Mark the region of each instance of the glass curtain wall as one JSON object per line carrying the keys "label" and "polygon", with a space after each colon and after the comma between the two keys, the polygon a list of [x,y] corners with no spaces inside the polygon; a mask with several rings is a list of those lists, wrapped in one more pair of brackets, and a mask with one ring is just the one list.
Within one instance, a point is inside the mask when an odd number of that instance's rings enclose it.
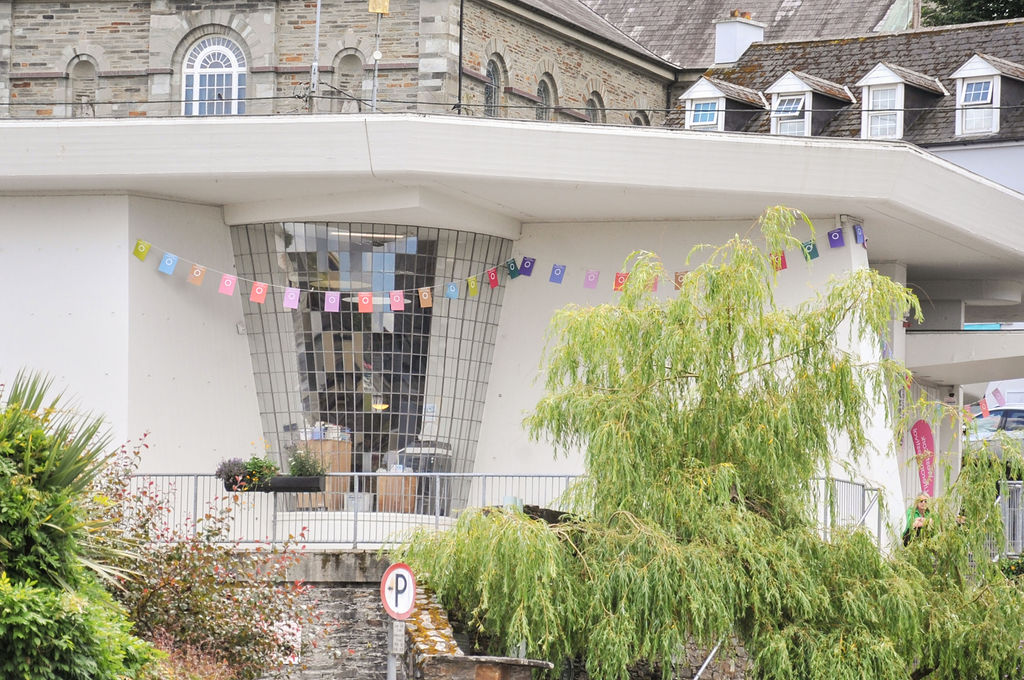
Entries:
{"label": "glass curtain wall", "polygon": [[[497,237],[445,229],[365,223],[282,223],[234,226],[232,234],[265,439],[269,453],[285,467],[290,452],[300,448],[320,450],[333,471],[370,472],[401,467],[422,472],[472,472],[504,288],[487,286],[486,271],[510,258],[511,242]],[[267,284],[266,300],[261,304],[250,300],[251,284],[245,280]],[[368,492],[343,477],[344,492]],[[371,299],[373,311],[360,311],[360,293]],[[477,277],[476,294],[471,296],[467,278]]]}

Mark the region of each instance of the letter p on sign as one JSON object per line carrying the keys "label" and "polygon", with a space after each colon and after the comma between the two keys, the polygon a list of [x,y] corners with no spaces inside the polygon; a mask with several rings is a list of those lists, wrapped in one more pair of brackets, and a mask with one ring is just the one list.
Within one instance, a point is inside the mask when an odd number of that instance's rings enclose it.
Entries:
{"label": "letter p on sign", "polygon": [[415,606],[415,594],[416,588],[414,576],[410,567],[403,563],[395,563],[388,567],[381,580],[381,598],[384,608],[388,615],[397,620],[407,619],[411,614]]}

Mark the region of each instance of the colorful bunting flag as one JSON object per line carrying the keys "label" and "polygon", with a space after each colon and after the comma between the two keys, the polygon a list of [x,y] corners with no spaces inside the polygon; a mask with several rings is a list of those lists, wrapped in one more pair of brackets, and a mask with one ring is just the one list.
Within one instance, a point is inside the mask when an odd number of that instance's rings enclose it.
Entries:
{"label": "colorful bunting flag", "polygon": [[159,266],[158,271],[159,271],[168,275],[173,275],[177,263],[179,258],[177,256],[170,253],[164,253]]}
{"label": "colorful bunting flag", "polygon": [[299,304],[300,290],[293,287],[286,287],[282,304],[284,308],[297,309]]}
{"label": "colorful bunting flag", "polygon": [[808,261],[819,258],[819,252],[816,243],[813,239],[802,243],[802,247],[805,259]]}
{"label": "colorful bunting flag", "polygon": [[689,272],[685,271],[675,271],[674,274],[674,286],[675,290],[681,290],[684,281],[685,275]]}
{"label": "colorful bunting flag", "polygon": [[596,289],[599,278],[600,270],[590,270],[586,270],[583,287],[591,289]]}
{"label": "colorful bunting flag", "polygon": [[338,312],[340,309],[340,293],[335,291],[329,291],[325,293],[324,302],[324,310],[327,312]]}
{"label": "colorful bunting flag", "polygon": [[987,418],[990,414],[990,412],[987,400],[988,399],[982,398],[979,403],[980,408],[982,416]]}
{"label": "colorful bunting flag", "polygon": [[219,293],[230,296],[234,294],[237,281],[237,277],[229,274],[223,274],[218,291]]}
{"label": "colorful bunting flag", "polygon": [[535,258],[529,257],[524,256],[520,264],[519,269],[520,273],[524,276],[531,276],[535,262]]}
{"label": "colorful bunting flag", "polygon": [[467,285],[468,293],[470,297],[474,297],[478,294],[479,290],[478,280],[476,276],[471,276],[467,278]]}
{"label": "colorful bunting flag", "polygon": [[613,291],[622,291],[625,284],[628,278],[629,274],[625,272],[617,272],[614,277],[613,286]]}
{"label": "colorful bunting flag", "polygon": [[251,291],[249,301],[260,304],[264,304],[268,290],[267,284],[260,282],[254,282]]}
{"label": "colorful bunting flag", "polygon": [[392,290],[389,295],[390,307],[392,311],[403,311],[405,304],[404,292],[400,290]]}
{"label": "colorful bunting flag", "polygon": [[423,287],[418,289],[419,300],[421,308],[428,308],[432,307],[432,292],[430,287]]}
{"label": "colorful bunting flag", "polygon": [[358,311],[361,313],[373,313],[373,297],[372,292],[359,292],[357,297],[358,301]]}
{"label": "colorful bunting flag", "polygon": [[446,285],[445,293],[445,297],[451,299],[459,299],[459,291],[458,286],[456,282],[451,282]]}
{"label": "colorful bunting flag", "polygon": [[205,278],[206,268],[197,264],[193,264],[190,270],[188,280],[192,285],[200,286]]}
{"label": "colorful bunting flag", "polygon": [[498,276],[497,268],[491,268],[486,271],[489,284],[491,288],[497,287],[499,283]]}
{"label": "colorful bunting flag", "polygon": [[835,248],[844,247],[845,243],[842,228],[837,228],[828,232],[828,241],[831,248]]}
{"label": "colorful bunting flag", "polygon": [[779,271],[787,269],[787,263],[785,253],[786,252],[780,251],[770,254],[770,259],[774,270]]}
{"label": "colorful bunting flag", "polygon": [[853,229],[855,241],[858,244],[865,244],[865,236],[864,231],[862,225],[858,224],[854,224]]}
{"label": "colorful bunting flag", "polygon": [[141,261],[145,261],[151,248],[151,244],[149,242],[139,239],[137,241],[133,250],[133,254]]}
{"label": "colorful bunting flag", "polygon": [[519,268],[514,258],[510,258],[510,259],[506,261],[505,266],[509,274],[510,278],[514,279],[520,275]]}
{"label": "colorful bunting flag", "polygon": [[562,283],[566,269],[565,265],[558,264],[554,264],[550,275],[549,282],[560,284]]}
{"label": "colorful bunting flag", "polygon": [[650,292],[658,292],[659,278],[661,278],[656,276],[652,281],[650,290],[652,291]]}
{"label": "colorful bunting flag", "polygon": [[1001,407],[1005,406],[1006,402],[1005,398],[1002,393],[998,388],[992,389],[992,398],[996,401],[997,405]]}

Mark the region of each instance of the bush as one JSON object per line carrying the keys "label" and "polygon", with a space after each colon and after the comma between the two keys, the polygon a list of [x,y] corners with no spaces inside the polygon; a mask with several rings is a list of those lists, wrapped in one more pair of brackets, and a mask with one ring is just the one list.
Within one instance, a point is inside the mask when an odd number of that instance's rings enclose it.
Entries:
{"label": "bush", "polygon": [[324,461],[315,453],[305,449],[298,449],[289,459],[289,474],[293,476],[321,476],[326,474],[327,470]]}
{"label": "bush", "polygon": [[[258,678],[299,654],[301,643],[315,644],[319,633],[326,632],[317,612],[305,596],[311,586],[287,580],[287,570],[299,560],[293,543],[280,548],[261,546],[251,550],[229,539],[234,507],[242,502],[240,493],[231,494],[220,507],[207,509],[203,516],[194,520],[192,530],[179,531],[168,525],[173,498],[158,491],[153,483],[133,491],[128,482],[137,467],[138,451],[122,450],[97,490],[111,501],[107,510],[110,520],[117,523],[117,530],[150,547],[147,559],[133,561],[130,566],[135,574],[113,593],[124,605],[144,638],[160,642],[165,649],[185,650],[210,662],[229,665],[232,679]],[[293,633],[300,628],[306,636],[304,641]]]}

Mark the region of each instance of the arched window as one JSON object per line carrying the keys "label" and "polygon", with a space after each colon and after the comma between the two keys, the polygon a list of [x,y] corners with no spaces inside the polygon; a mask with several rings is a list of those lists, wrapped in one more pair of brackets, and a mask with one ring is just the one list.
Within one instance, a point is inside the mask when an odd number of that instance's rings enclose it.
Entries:
{"label": "arched window", "polygon": [[352,53],[343,55],[338,61],[335,72],[335,85],[338,102],[336,109],[343,113],[357,113],[362,111],[363,79],[363,63],[359,55]]}
{"label": "arched window", "polygon": [[493,117],[499,116],[499,109],[501,86],[502,81],[501,76],[502,72],[500,67],[496,60],[492,59],[488,61],[486,69],[485,98],[485,103],[484,112],[486,116]]}
{"label": "arched window", "polygon": [[650,120],[645,111],[637,111],[632,114],[631,121],[632,125],[639,126],[650,126]]}
{"label": "arched window", "polygon": [[224,36],[212,35],[199,40],[188,52],[183,65],[183,114],[189,116],[245,114],[246,62],[243,52],[234,42]]}
{"label": "arched window", "polygon": [[69,102],[71,106],[71,116],[77,118],[95,117],[95,107],[97,87],[97,70],[95,64],[87,59],[81,57],[69,68]]}
{"label": "arched window", "polygon": [[554,107],[557,105],[557,97],[553,82],[549,74],[544,74],[538,82],[537,95],[538,100],[537,104],[536,115],[537,120],[547,121],[551,120]]}
{"label": "arched window", "polygon": [[603,100],[600,94],[595,91],[586,99],[586,113],[588,120],[592,123],[601,123],[605,122],[605,113]]}

